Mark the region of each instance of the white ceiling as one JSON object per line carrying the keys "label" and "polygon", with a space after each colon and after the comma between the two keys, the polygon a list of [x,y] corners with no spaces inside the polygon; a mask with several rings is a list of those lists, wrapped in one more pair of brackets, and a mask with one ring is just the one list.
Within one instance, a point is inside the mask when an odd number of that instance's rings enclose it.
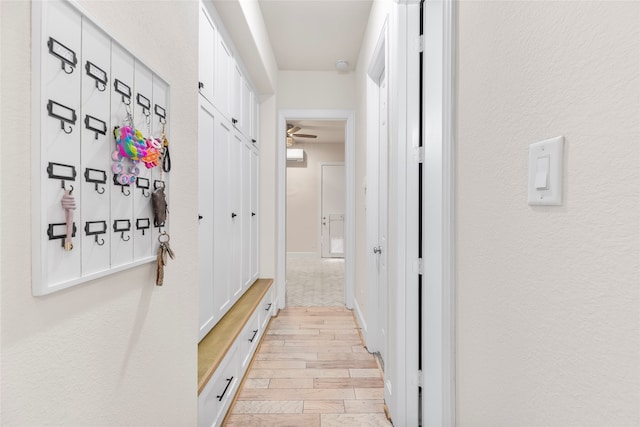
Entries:
{"label": "white ceiling", "polygon": [[363,36],[369,16],[372,0],[259,0],[259,2],[272,46],[280,70],[317,71],[326,71],[335,70],[335,62],[342,59],[349,61],[349,70],[355,69]]}
{"label": "white ceiling", "polygon": [[345,121],[323,120],[307,120],[288,120],[287,123],[302,128],[297,133],[317,135],[317,138],[296,138],[296,141],[311,143],[345,143]]}

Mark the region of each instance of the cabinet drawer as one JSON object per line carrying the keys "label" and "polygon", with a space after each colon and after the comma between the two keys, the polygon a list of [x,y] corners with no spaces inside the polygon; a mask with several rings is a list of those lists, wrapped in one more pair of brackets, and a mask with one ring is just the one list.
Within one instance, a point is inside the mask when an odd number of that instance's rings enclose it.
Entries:
{"label": "cabinet drawer", "polygon": [[240,344],[243,350],[241,355],[242,361],[241,369],[243,373],[246,369],[254,353],[263,331],[260,325],[260,321],[259,312],[256,311],[247,323],[240,336]]}
{"label": "cabinet drawer", "polygon": [[239,373],[239,364],[237,359],[238,345],[236,343],[229,352],[203,390],[199,397],[199,419],[198,423],[199,427],[210,427],[220,425],[237,389],[240,382]]}
{"label": "cabinet drawer", "polygon": [[275,310],[275,302],[273,298],[273,287],[271,287],[262,300],[258,308],[260,319],[260,326],[263,331],[266,327],[269,320],[273,314]]}

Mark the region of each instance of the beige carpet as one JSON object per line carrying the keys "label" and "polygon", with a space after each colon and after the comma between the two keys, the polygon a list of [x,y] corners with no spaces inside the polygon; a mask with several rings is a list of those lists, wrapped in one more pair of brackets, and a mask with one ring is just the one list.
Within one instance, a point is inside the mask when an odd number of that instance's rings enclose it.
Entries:
{"label": "beige carpet", "polygon": [[290,307],[344,307],[344,258],[320,258],[289,255],[287,258],[286,277],[287,282],[286,305]]}

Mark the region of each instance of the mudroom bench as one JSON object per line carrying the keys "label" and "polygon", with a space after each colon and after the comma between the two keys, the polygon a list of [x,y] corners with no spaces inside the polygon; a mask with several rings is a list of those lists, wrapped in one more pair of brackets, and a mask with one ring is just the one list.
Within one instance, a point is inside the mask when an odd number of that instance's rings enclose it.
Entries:
{"label": "mudroom bench", "polygon": [[199,427],[208,427],[221,425],[246,372],[271,318],[275,311],[275,301],[272,279],[257,279],[244,294],[201,341],[198,346],[198,379]]}

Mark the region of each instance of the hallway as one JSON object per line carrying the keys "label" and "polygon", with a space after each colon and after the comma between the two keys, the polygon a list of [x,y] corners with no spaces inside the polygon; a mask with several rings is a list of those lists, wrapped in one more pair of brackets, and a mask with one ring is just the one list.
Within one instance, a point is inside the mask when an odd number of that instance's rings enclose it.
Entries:
{"label": "hallway", "polygon": [[351,311],[336,307],[288,307],[273,319],[227,420],[226,426],[389,426],[384,413],[382,376],[374,357],[364,348]]}

